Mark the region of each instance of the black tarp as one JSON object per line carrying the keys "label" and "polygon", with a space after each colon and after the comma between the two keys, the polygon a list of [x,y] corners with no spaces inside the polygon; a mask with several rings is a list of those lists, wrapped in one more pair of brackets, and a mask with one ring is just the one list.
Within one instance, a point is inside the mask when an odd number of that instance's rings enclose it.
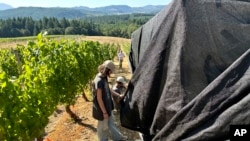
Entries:
{"label": "black tarp", "polygon": [[233,124],[250,124],[250,54],[249,50],[250,46],[250,2],[245,0],[174,0],[174,1],[132,34],[131,42],[130,59],[131,67],[133,74],[126,93],[125,101],[122,105],[121,114],[121,122],[122,126],[153,136],[153,140],[163,140],[172,141],[183,140],[187,141],[216,140],[224,140],[229,138],[229,127]]}

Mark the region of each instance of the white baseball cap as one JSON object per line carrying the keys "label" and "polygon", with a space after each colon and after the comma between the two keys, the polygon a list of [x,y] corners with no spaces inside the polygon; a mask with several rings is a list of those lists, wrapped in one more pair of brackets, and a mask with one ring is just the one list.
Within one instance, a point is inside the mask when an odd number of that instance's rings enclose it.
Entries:
{"label": "white baseball cap", "polygon": [[126,83],[125,79],[124,78],[124,77],[119,76],[118,78],[117,76],[116,82]]}

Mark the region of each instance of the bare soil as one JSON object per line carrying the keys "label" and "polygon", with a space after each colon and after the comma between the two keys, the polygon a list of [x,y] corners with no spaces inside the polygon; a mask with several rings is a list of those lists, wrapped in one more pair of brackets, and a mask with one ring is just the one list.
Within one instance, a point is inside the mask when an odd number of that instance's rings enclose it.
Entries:
{"label": "bare soil", "polygon": [[[97,125],[97,120],[93,119],[92,116],[92,102],[89,102],[82,98],[83,97],[78,97],[77,101],[74,106],[71,106],[71,110],[80,118],[79,121],[76,122],[72,119],[70,117],[65,111],[65,106],[58,106],[58,108],[54,113],[54,114],[49,117],[49,123],[46,128],[45,131],[44,137],[44,141],[97,141],[96,129]],[[125,57],[125,59],[123,63],[123,69],[121,70],[118,69],[118,62],[115,58],[114,62],[116,66],[116,71],[111,77],[109,80],[113,85],[115,82],[115,80],[117,76],[121,76],[125,77],[127,81],[129,81],[131,77],[131,73],[129,68],[128,57]],[[131,141],[140,140],[140,138],[138,132],[127,129],[123,127],[121,127],[119,119],[118,114],[114,114],[116,124],[120,130]]]}

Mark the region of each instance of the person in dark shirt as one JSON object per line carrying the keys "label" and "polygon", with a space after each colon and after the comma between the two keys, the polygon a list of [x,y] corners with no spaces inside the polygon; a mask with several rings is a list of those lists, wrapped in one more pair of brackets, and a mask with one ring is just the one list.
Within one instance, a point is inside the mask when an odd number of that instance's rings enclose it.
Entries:
{"label": "person in dark shirt", "polygon": [[111,95],[117,96],[121,98],[122,98],[122,96],[115,92],[111,90],[110,90],[108,82],[108,77],[110,77],[110,74],[115,71],[115,67],[114,63],[110,60],[106,60],[103,64],[99,66],[99,72],[96,76],[93,83],[93,117],[98,120],[97,129],[97,135],[99,140],[102,141],[108,141],[108,131],[110,131],[112,138],[112,140],[117,141],[121,141],[126,140],[126,139],[118,129],[114,122],[112,115],[112,111],[114,108]]}

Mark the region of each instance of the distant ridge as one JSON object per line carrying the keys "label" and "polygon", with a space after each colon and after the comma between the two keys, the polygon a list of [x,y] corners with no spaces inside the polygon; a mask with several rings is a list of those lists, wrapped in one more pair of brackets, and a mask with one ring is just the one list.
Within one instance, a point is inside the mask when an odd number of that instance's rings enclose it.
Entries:
{"label": "distant ridge", "polygon": [[4,3],[0,3],[0,10],[3,10],[12,9],[13,7],[9,5]]}
{"label": "distant ridge", "polygon": [[0,19],[4,19],[16,17],[31,17],[34,19],[40,19],[46,16],[47,17],[65,18],[69,19],[82,18],[91,16],[112,15],[129,14],[136,13],[155,14],[165,7],[165,5],[149,5],[142,7],[132,7],[125,5],[110,5],[110,6],[91,8],[83,6],[69,8],[57,7],[43,8],[45,7],[24,7],[12,8],[11,6],[5,10],[0,10]]}

